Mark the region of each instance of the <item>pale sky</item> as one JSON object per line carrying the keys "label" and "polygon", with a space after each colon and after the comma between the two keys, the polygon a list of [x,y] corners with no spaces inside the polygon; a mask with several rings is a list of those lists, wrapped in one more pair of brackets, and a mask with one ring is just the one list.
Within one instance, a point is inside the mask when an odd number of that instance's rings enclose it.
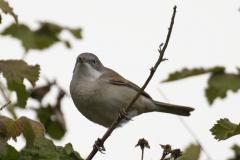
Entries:
{"label": "pale sky", "polygon": [[[83,40],[77,41],[66,31],[60,35],[65,39],[69,39],[72,44],[72,50],[66,49],[64,45],[59,43],[50,48],[43,51],[30,50],[25,59],[31,65],[41,64],[41,75],[52,79],[56,78],[59,84],[69,93],[69,87],[76,56],[83,52],[91,52],[97,55],[104,65],[116,71],[126,78],[141,86],[142,86],[149,74],[149,70],[155,63],[158,57],[157,51],[159,44],[165,41],[174,5],[177,5],[177,12],[171,38],[165,56],[168,60],[160,65],[146,90],[156,101],[165,101],[159,93],[158,88],[167,96],[171,103],[190,106],[196,109],[190,117],[183,118],[198,138],[213,160],[221,160],[229,158],[234,155],[230,148],[235,143],[240,144],[240,136],[236,136],[224,141],[219,142],[213,138],[209,129],[221,118],[227,118],[234,123],[240,123],[240,105],[239,93],[228,92],[227,99],[217,99],[210,108],[204,94],[204,90],[207,86],[207,75],[169,83],[158,83],[167,78],[169,73],[184,68],[202,67],[206,68],[218,65],[224,66],[228,72],[237,73],[236,67],[240,65],[240,22],[239,1],[215,0],[209,1],[205,0],[195,1],[131,0],[104,0],[100,1],[94,0],[59,0],[43,1],[37,0],[33,1],[27,0],[16,1],[10,0],[10,4],[19,17],[19,23],[25,23],[33,29],[38,27],[38,21],[47,21],[69,27],[81,27],[83,31]],[[113,132],[105,144],[107,150],[106,154],[97,153],[94,159],[99,160],[105,160],[140,159],[140,148],[135,148],[139,138],[146,138],[152,148],[145,151],[145,160],[155,160],[160,159],[162,153],[159,144],[170,144],[174,147],[183,150],[191,143],[196,143],[194,139],[181,123],[176,115],[157,113],[148,113],[135,118],[129,123]],[[66,136],[60,141],[55,141],[56,145],[64,145],[69,142],[73,144],[74,149],[78,151],[83,158],[87,157],[95,140],[103,135],[107,129],[88,120],[78,112],[69,96],[63,100],[62,106],[68,129]],[[20,59],[24,52],[21,42],[12,38],[0,36],[0,47],[1,59]],[[0,28],[0,32],[15,20],[10,16],[2,14],[3,19]],[[56,89],[53,89],[43,102],[54,104],[52,96],[56,96]],[[36,116],[31,112],[24,112],[19,110],[18,115],[33,118]],[[11,141],[11,144],[20,148],[25,142],[20,139],[17,143]],[[41,78],[36,85],[43,85],[45,81]],[[206,155],[202,152],[200,160],[206,160]],[[8,115],[6,110],[1,114]]]}

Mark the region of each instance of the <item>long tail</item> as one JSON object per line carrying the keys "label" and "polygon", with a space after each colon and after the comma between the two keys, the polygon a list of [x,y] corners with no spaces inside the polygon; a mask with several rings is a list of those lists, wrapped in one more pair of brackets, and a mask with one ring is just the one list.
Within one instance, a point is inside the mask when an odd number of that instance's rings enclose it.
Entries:
{"label": "long tail", "polygon": [[157,111],[168,113],[179,115],[184,116],[189,116],[191,111],[194,111],[194,108],[183,106],[182,106],[171,104],[161,102],[153,101],[154,103],[157,107]]}

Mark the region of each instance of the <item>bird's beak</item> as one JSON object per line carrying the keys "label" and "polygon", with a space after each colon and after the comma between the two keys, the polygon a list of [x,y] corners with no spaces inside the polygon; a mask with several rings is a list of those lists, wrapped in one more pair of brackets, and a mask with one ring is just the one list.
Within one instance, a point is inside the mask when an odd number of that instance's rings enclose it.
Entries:
{"label": "bird's beak", "polygon": [[82,63],[86,63],[87,62],[85,58],[83,57],[79,57],[78,60],[78,62]]}
{"label": "bird's beak", "polygon": [[82,57],[78,57],[76,61],[75,66],[73,72],[74,72],[76,67],[79,62],[81,66],[81,64],[86,64],[87,62],[86,58]]}

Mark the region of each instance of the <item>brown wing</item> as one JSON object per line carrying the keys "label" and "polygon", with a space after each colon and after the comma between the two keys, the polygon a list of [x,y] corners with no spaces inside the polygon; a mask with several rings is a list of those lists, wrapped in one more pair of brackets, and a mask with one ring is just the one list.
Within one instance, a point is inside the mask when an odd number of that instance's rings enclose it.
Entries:
{"label": "brown wing", "polygon": [[[137,91],[141,90],[139,89],[141,88],[132,82],[128,80],[127,80],[121,76],[121,75],[114,71],[108,68],[105,68],[107,72],[104,73],[106,74],[103,74],[102,78],[107,80],[112,84],[117,85],[121,85],[126,86],[135,90]],[[147,92],[143,91],[142,95],[150,99],[152,99],[150,95]],[[107,73],[111,73],[112,74],[107,74]]]}

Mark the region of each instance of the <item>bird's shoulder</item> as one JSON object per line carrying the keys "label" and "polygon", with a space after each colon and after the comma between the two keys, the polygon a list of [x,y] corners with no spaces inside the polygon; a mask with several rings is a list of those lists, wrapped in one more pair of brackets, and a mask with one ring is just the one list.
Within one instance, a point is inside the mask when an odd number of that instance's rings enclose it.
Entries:
{"label": "bird's shoulder", "polygon": [[[102,74],[101,78],[108,81],[110,83],[114,85],[121,85],[126,86],[135,90],[138,91],[140,90],[140,87],[132,82],[128,80],[123,77],[118,73],[110,69],[105,67],[105,71],[104,74]],[[143,91],[142,95],[150,99],[152,99],[150,95],[147,92]]]}

